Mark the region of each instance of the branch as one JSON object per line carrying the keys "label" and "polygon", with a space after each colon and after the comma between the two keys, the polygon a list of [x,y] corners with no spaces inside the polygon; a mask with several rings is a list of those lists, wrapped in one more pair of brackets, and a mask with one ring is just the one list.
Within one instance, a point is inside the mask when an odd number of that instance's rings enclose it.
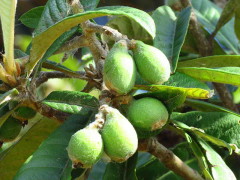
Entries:
{"label": "branch", "polygon": [[[213,52],[213,39],[209,38],[210,40],[207,39],[197,20],[196,16],[192,9],[192,12],[190,20],[189,29],[190,33],[192,33],[195,38],[196,44],[198,49],[201,56],[211,56]],[[237,107],[233,102],[233,99],[231,95],[228,91],[228,90],[224,84],[216,83],[212,83],[218,93],[220,98],[225,105],[228,109],[234,110],[237,112],[239,111]],[[185,7],[192,6],[190,0],[181,0],[182,5]]]}
{"label": "branch", "polygon": [[58,54],[69,51],[83,47],[84,47],[88,46],[88,42],[86,41],[86,37],[82,35],[81,36],[77,36],[71,40],[66,42],[62,47],[57,50],[54,54]]}
{"label": "branch", "polygon": [[169,150],[157,141],[157,139],[153,138],[151,138],[140,142],[139,146],[139,150],[141,151],[145,151],[150,153],[160,160],[166,167],[182,177],[187,180],[204,180],[197,171],[194,170],[186,164],[180,159],[171,151]]}
{"label": "branch", "polygon": [[89,22],[87,25],[86,30],[96,32],[102,34],[104,34],[110,37],[110,38],[115,40],[116,41],[120,41],[118,40],[124,39],[128,40],[127,36],[122,34],[118,31],[108,26],[104,26],[92,23],[93,22]]}
{"label": "branch", "polygon": [[76,78],[84,80],[88,80],[89,79],[85,76],[85,72],[82,72],[80,71],[75,74],[72,73],[71,75],[61,72],[55,71],[51,72],[42,72],[40,76],[36,81],[36,83],[35,81],[36,87],[37,87],[43,83],[49,80],[49,79],[58,78]]}

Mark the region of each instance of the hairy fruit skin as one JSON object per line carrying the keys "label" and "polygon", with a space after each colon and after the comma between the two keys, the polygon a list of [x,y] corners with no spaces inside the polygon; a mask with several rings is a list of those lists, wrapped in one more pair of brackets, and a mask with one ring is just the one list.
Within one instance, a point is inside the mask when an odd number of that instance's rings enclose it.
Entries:
{"label": "hairy fruit skin", "polygon": [[116,162],[124,162],[136,152],[138,145],[138,140],[136,132],[134,128],[130,122],[116,109],[109,107],[107,107],[106,121],[103,128],[101,132],[104,143],[104,149],[106,153],[111,159],[112,160]]}
{"label": "hairy fruit skin", "polygon": [[134,61],[131,55],[129,55],[127,45],[125,41],[117,41],[119,42],[115,43],[111,50],[109,52],[106,58],[103,70],[103,79],[107,88],[121,95],[126,94],[131,91],[131,90],[135,84],[136,78],[136,66]]}
{"label": "hairy fruit skin", "polygon": [[17,119],[13,118],[15,117],[10,116],[3,124],[0,128],[0,141],[2,142],[6,142],[13,141],[19,134],[22,128],[21,122]]}
{"label": "hairy fruit skin", "polygon": [[93,165],[102,157],[103,151],[103,143],[102,138],[97,129],[89,128],[85,128],[78,131],[74,134],[72,136],[69,142],[67,149],[69,157],[72,161],[74,165],[79,165],[83,168],[89,168]]}
{"label": "hairy fruit skin", "polygon": [[132,49],[133,53],[133,57],[135,61],[137,68],[138,71],[142,78],[146,81],[153,84],[162,84],[168,80],[170,76],[171,71],[170,66],[170,64],[166,56],[158,49],[152,46],[145,44],[144,43],[140,41],[136,41],[135,47]]}
{"label": "hairy fruit skin", "polygon": [[144,131],[153,132],[153,131],[161,129],[166,123],[168,119],[169,114],[166,108],[162,103],[162,102],[154,98],[153,98],[148,97],[133,101],[129,107],[128,112],[128,118],[129,120],[138,131]]}

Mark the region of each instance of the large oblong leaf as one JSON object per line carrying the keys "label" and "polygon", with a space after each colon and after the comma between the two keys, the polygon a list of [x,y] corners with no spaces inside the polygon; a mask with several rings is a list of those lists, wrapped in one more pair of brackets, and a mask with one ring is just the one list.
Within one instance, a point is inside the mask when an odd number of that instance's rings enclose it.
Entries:
{"label": "large oblong leaf", "polygon": [[135,169],[136,167],[138,157],[138,153],[136,153],[125,162],[121,163],[111,162],[107,164],[105,172],[103,176],[102,180],[108,180],[112,179],[117,180],[137,180],[136,175]]}
{"label": "large oblong leaf", "polygon": [[65,113],[77,114],[81,113],[85,111],[91,110],[95,110],[98,108],[99,104],[98,100],[93,96],[92,96],[87,93],[85,93],[77,91],[55,91],[51,93],[44,99],[43,103],[51,107],[60,111],[67,112]]}
{"label": "large oblong leaf", "polygon": [[178,63],[178,67],[205,67],[209,68],[220,67],[240,67],[240,56],[238,55],[220,55],[216,56],[210,56],[199,58],[194,59],[190,60],[182,61]]}
{"label": "large oblong leaf", "polygon": [[196,99],[206,99],[210,98],[213,94],[213,92],[212,91],[198,88],[186,88],[170,86],[160,85],[137,85],[133,88],[135,89],[139,89],[146,90],[152,92],[156,92],[173,91],[183,91],[186,95],[186,97]]}
{"label": "large oblong leaf", "polygon": [[31,126],[29,130],[25,130],[27,129],[29,125],[23,129],[22,133],[24,132],[23,136],[20,135],[21,137],[17,139],[17,143],[16,141],[11,147],[4,151],[4,155],[0,157],[0,168],[1,180],[8,180],[13,179],[19,169],[30,155],[36,150],[43,140],[45,140],[48,136],[50,134],[59,126],[59,123],[50,119],[38,115],[36,118],[32,119],[29,123],[32,127]]}
{"label": "large oblong leaf", "polygon": [[194,67],[188,67],[184,68],[178,68],[177,71],[180,72],[184,73],[194,78],[204,81],[216,82],[220,83],[229,84],[240,86],[240,80],[239,82],[240,76],[240,68],[238,67],[229,67],[214,69],[206,68],[200,67],[202,68]]}
{"label": "large oblong leaf", "polygon": [[15,17],[17,2],[17,0],[1,0],[0,3],[0,15],[2,28],[4,44],[5,55],[6,59],[4,63],[6,71],[11,75],[14,75],[16,70],[16,68],[14,60],[14,35],[15,21]]}
{"label": "large oblong leaf", "polygon": [[156,36],[154,40],[154,46],[161,50],[167,57],[171,63],[173,72],[175,71],[177,64],[181,48],[184,42],[185,37],[187,33],[189,22],[191,12],[191,8],[189,7],[181,11],[180,13],[176,14],[174,12],[169,6],[161,6],[154,11],[152,15],[156,25],[156,32],[157,32]]}
{"label": "large oblong leaf", "polygon": [[68,144],[70,138],[73,133],[80,129],[85,127],[88,121],[91,114],[88,113],[83,115],[75,115],[71,117],[60,127],[53,133],[42,143],[37,151],[28,159],[15,176],[14,180],[40,180],[47,179],[51,178],[51,180],[58,180],[65,176],[65,171],[69,171],[67,168],[70,161],[67,152],[66,148]]}
{"label": "large oblong leaf", "polygon": [[229,113],[221,112],[200,112],[194,111],[196,112],[191,112],[180,114],[173,114],[172,118],[171,119],[182,122],[188,125],[189,126],[199,128],[204,130],[206,134],[208,134],[215,137],[223,140],[227,142],[227,143],[236,144],[239,148],[240,146],[240,131],[239,116],[234,115]]}
{"label": "large oblong leaf", "polygon": [[110,7],[106,7],[99,9],[94,10],[96,11],[86,11],[86,12],[70,16],[60,21],[46,30],[40,34],[36,35],[33,39],[32,43],[32,47],[30,55],[30,59],[29,62],[26,67],[28,74],[29,75],[37,63],[43,56],[47,50],[58,37],[68,30],[82,22],[86,21],[86,20],[98,17],[112,15],[122,15],[126,16],[131,19],[132,19],[140,25],[154,38],[155,36],[155,25],[153,20],[146,12],[133,8],[129,7],[117,6],[114,6]]}

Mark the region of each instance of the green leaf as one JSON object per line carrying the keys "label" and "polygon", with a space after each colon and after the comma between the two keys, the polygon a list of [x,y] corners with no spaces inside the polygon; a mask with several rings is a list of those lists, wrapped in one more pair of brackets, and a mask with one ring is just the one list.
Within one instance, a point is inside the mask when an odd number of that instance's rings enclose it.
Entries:
{"label": "green leaf", "polygon": [[38,6],[40,7],[33,8],[27,12],[22,15],[19,19],[24,25],[30,28],[35,28],[37,27],[39,22],[44,9],[44,6]]}
{"label": "green leaf", "polygon": [[205,157],[203,152],[202,151],[200,147],[194,138],[191,137],[188,133],[184,132],[184,135],[195,156],[198,162],[199,167],[202,173],[205,177],[206,180],[214,180],[211,175],[209,171],[209,169],[206,157]]}
{"label": "green leaf", "polygon": [[37,22],[38,24],[34,32],[34,36],[36,36],[40,34],[50,27],[64,18],[67,17],[69,9],[67,4],[66,1],[67,0],[48,0],[47,4],[44,7],[44,11],[43,9],[42,15],[39,21]]}
{"label": "green leaf", "polygon": [[7,66],[12,66],[13,68],[14,58],[14,53],[13,55],[14,49],[14,35],[15,21],[15,17],[17,2],[17,0],[1,0],[0,3],[0,15],[2,27],[5,54],[7,61],[9,61],[9,65]]}
{"label": "green leaf", "polygon": [[89,174],[88,180],[102,179],[106,168],[107,163],[102,160],[99,160],[93,167],[91,171],[90,172],[90,176]]}
{"label": "green leaf", "polygon": [[232,150],[236,150],[231,148],[233,147],[224,141],[220,139],[219,139],[207,134],[201,129],[196,128],[187,126],[187,125],[177,121],[174,121],[174,124],[178,126],[186,132],[196,135],[196,136],[204,139],[218,146],[223,147],[228,149],[230,154],[232,154]]}
{"label": "green leaf", "polygon": [[17,96],[19,93],[17,89],[15,88],[13,89],[8,91],[3,94],[0,94],[0,105],[11,100],[12,98]]}
{"label": "green leaf", "polygon": [[206,81],[222,83],[226,84],[230,84],[238,86],[240,86],[240,80],[239,82],[240,76],[240,68],[238,67],[228,67],[215,69],[205,68],[189,67],[185,67],[187,68],[178,68],[177,71],[180,72],[184,73],[190,76],[199,80]]}
{"label": "green leaf", "polygon": [[216,33],[229,21],[233,18],[235,9],[236,9],[237,5],[238,2],[235,0],[229,0],[225,6],[217,23],[216,28],[215,27],[214,33]]}
{"label": "green leaf", "polygon": [[218,180],[223,179],[221,180],[227,179],[236,180],[236,178],[232,171],[231,170],[225,163],[224,161],[218,153],[214,151],[214,149],[210,146],[203,140],[199,138],[198,137],[198,141],[201,146],[204,150],[206,157],[209,163],[209,166],[211,170],[211,173],[214,179]]}
{"label": "green leaf", "polygon": [[78,31],[78,27],[76,27],[72,28],[72,29],[68,31],[63,33],[60,37],[56,39],[46,52],[42,58],[43,59],[39,62],[43,62],[47,60],[47,58],[48,58],[54,54],[64,43],[68,40]]}
{"label": "green leaf", "polygon": [[185,88],[169,86],[161,85],[137,85],[133,88],[135,89],[139,89],[146,90],[151,92],[155,92],[174,91],[181,91],[185,93],[186,95],[186,97],[196,99],[206,99],[210,98],[213,94],[213,93],[214,92],[203,89],[197,88]]}
{"label": "green leaf", "polygon": [[[219,18],[220,18],[221,12],[221,8],[220,8],[209,0],[192,0],[192,5],[194,9],[194,11],[197,17],[199,22],[210,35],[214,30]],[[237,54],[239,53],[238,46],[238,42],[236,37],[234,33],[233,25],[233,21],[229,21],[225,26],[221,28],[221,29],[218,33],[215,38],[216,41],[227,54],[233,54],[231,53]]]}
{"label": "green leaf", "polygon": [[44,99],[43,103],[53,108],[64,112],[73,114],[77,114],[90,110],[97,110],[99,103],[97,99],[93,96],[90,95],[90,94],[77,91],[55,91],[51,93]]}
{"label": "green leaf", "polygon": [[85,127],[89,120],[90,114],[89,112],[87,115],[76,115],[72,116],[60,127],[53,133],[43,142],[35,153],[31,156],[27,160],[15,176],[14,180],[38,180],[49,179],[51,176],[51,180],[58,180],[63,177],[64,173],[67,169],[67,166],[70,160],[69,160],[66,148],[70,139],[71,135],[80,129]]}
{"label": "green leaf", "polygon": [[172,119],[176,121],[182,122],[188,125],[189,126],[198,128],[203,129],[205,133],[222,140],[230,144],[236,144],[239,148],[240,146],[240,131],[239,116],[234,115],[232,114],[221,112],[201,112],[195,111],[197,112],[190,112],[181,114],[173,113],[171,119]]}
{"label": "green leaf", "polygon": [[185,104],[192,107],[197,110],[199,111],[208,112],[224,112],[232,114],[240,117],[240,114],[237,113],[228,109],[224,108],[224,107],[213,104],[203,101],[190,99],[186,99]]}
{"label": "green leaf", "polygon": [[[0,170],[1,178],[2,180],[6,180],[13,179],[19,169],[29,156],[36,150],[43,140],[47,138],[50,133],[59,125],[57,122],[42,116],[38,115],[36,119],[32,119],[27,127],[24,127],[23,131],[24,131],[22,136],[20,133],[20,138],[18,138],[14,144],[4,152],[4,156],[0,156]],[[32,127],[28,130],[29,126]],[[29,179],[26,176],[25,179]]]}
{"label": "green leaf", "polygon": [[192,77],[182,73],[176,72],[172,75],[171,75],[168,81],[163,84],[167,86],[172,86],[186,88],[198,88],[208,90],[210,91],[209,87],[204,83],[194,78],[192,78]]}
{"label": "green leaf", "polygon": [[190,60],[182,61],[178,63],[178,68],[181,67],[204,67],[208,68],[221,67],[240,67],[240,56],[238,55],[220,55],[218,56],[210,56],[199,58],[194,59]]}
{"label": "green leaf", "polygon": [[[107,26],[109,26],[117,30],[121,33],[125,35],[130,39],[133,39],[142,41],[147,44],[153,44],[153,37],[139,24],[132,19],[129,18],[125,16],[118,16],[114,18],[113,18],[108,21]],[[107,42],[107,43],[111,45],[115,43],[115,40],[113,39],[109,39],[109,36],[103,35],[102,36],[103,40]]]}
{"label": "green leaf", "polygon": [[68,30],[82,22],[86,21],[86,20],[98,17],[110,15],[122,15],[126,16],[131,19],[135,20],[138,23],[154,38],[155,34],[155,26],[154,22],[150,16],[145,12],[134,8],[119,6],[114,6],[110,7],[105,7],[101,9],[97,9],[94,11],[86,11],[86,12],[70,16],[60,21],[43,32],[40,34],[34,36],[32,43],[32,48],[31,50],[29,63],[27,64],[26,69],[29,75],[37,63],[43,56],[47,50],[58,37]]}
{"label": "green leaf", "polygon": [[83,5],[85,12],[87,10],[91,10],[96,8],[99,3],[100,0],[81,0],[81,4]]}
{"label": "green leaf", "polygon": [[111,180],[109,179],[116,180],[137,180],[135,171],[138,155],[138,153],[136,153],[125,162],[121,163],[110,162],[106,167],[105,174],[104,172],[103,180]]}
{"label": "green leaf", "polygon": [[236,8],[235,13],[234,29],[236,35],[239,41],[240,39],[240,6]]}
{"label": "green leaf", "polygon": [[187,33],[190,17],[191,12],[191,8],[189,7],[185,9],[183,9],[180,13],[176,14],[174,12],[170,7],[166,6],[161,6],[153,12],[152,16],[155,22],[156,26],[156,32],[157,32],[156,36],[154,40],[154,46],[161,50],[167,57],[171,63],[172,71],[173,72],[175,71],[177,66],[179,55]]}
{"label": "green leaf", "polygon": [[143,93],[136,96],[134,96],[134,98],[139,99],[145,97],[152,97],[158,99],[162,102],[163,102],[166,107],[167,108],[169,112],[171,112],[177,107],[178,107],[183,104],[186,98],[186,94],[183,90],[179,89],[160,89],[159,91],[150,93]]}

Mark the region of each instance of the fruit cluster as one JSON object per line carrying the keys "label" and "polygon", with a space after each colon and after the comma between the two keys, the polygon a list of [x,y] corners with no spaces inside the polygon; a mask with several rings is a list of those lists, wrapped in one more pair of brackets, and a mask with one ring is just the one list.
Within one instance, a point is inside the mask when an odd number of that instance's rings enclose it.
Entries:
{"label": "fruit cluster", "polygon": [[[150,137],[158,133],[167,122],[169,115],[167,110],[163,103],[157,99],[150,97],[145,97],[131,102],[128,107],[127,118],[121,114],[118,110],[107,105],[102,105],[99,110],[99,113],[102,113],[103,121],[98,121],[96,120],[83,129],[76,132],[71,138],[67,149],[69,157],[77,168],[78,167],[88,168],[95,164],[103,155],[104,152],[112,161],[120,163],[125,161],[137,151],[138,145],[138,139]],[[144,80],[152,84],[161,84],[168,80],[170,76],[170,65],[168,60],[164,54],[161,51],[154,47],[147,45],[140,41],[134,41],[133,45],[130,52],[126,40],[120,40],[114,44],[105,61],[103,72],[103,78],[105,85],[110,91],[116,95],[124,95],[129,93],[135,85],[137,71]]]}
{"label": "fruit cluster", "polygon": [[132,56],[129,53],[127,42],[124,40],[120,40],[114,44],[112,48],[109,52],[105,61],[103,72],[103,79],[105,84],[107,88],[116,94],[123,95],[129,93],[135,84],[137,71],[142,78],[142,79],[152,84],[161,84],[165,82],[169,79],[170,75],[170,65],[168,60],[166,56],[158,49],[152,46],[145,44],[140,41],[134,41],[130,52]]}
{"label": "fruit cluster", "polygon": [[[164,105],[158,100],[153,98],[141,98],[143,99],[136,100],[130,105],[128,113],[128,119],[120,113],[117,109],[104,105],[100,107],[100,111],[104,114],[103,126],[93,126],[91,124],[84,128],[76,132],[71,138],[67,149],[69,157],[72,161],[75,166],[78,167],[89,168],[97,162],[102,156],[103,152],[107,153],[106,154],[112,161],[120,163],[126,161],[130,157],[137,151],[138,143],[138,138],[145,138],[155,134],[154,133],[162,128],[166,123],[168,119],[168,112]],[[144,134],[145,136],[140,135]]]}

